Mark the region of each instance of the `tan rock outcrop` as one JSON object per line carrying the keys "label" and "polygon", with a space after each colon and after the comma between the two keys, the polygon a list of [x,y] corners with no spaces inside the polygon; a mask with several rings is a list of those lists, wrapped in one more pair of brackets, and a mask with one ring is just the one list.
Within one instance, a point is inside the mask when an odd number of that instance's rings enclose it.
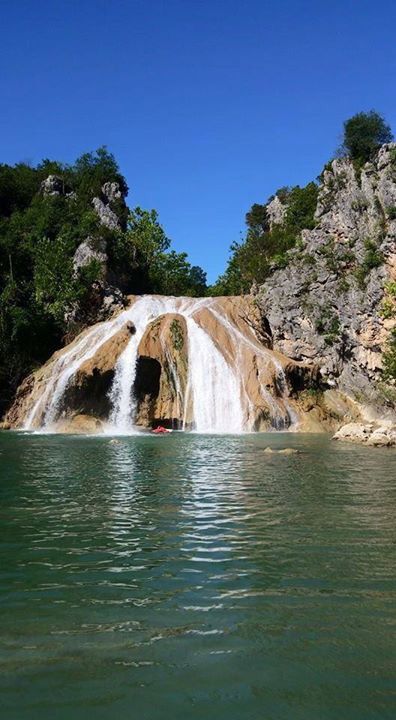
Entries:
{"label": "tan rock outcrop", "polygon": [[137,399],[137,406],[136,424],[148,427],[159,423],[169,425],[180,425],[184,418],[187,425],[191,422],[191,408],[184,409],[184,403],[186,398],[188,363],[188,343],[187,330],[185,318],[181,315],[171,313],[161,316],[148,325],[138,347],[137,369],[135,383],[135,392]]}
{"label": "tan rock outcrop", "polygon": [[396,447],[396,425],[379,425],[372,423],[350,423],[343,426],[337,431],[333,437],[334,440],[338,440],[364,444],[368,446],[387,447]]}

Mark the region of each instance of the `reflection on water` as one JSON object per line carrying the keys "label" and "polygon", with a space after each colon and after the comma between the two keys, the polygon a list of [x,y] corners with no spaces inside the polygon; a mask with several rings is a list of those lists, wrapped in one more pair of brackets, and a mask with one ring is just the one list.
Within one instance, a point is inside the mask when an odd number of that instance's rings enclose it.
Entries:
{"label": "reflection on water", "polygon": [[[392,451],[331,444],[327,437],[281,435],[224,437],[175,434],[167,437],[129,437],[111,445],[109,439],[2,434],[0,438],[1,486],[1,689],[7,718],[86,719],[93,711],[98,718],[196,719],[359,720],[396,717],[393,642],[395,577],[394,519],[396,510],[395,455]],[[263,454],[266,444],[284,447],[286,442],[300,448],[302,454],[289,456]]]}

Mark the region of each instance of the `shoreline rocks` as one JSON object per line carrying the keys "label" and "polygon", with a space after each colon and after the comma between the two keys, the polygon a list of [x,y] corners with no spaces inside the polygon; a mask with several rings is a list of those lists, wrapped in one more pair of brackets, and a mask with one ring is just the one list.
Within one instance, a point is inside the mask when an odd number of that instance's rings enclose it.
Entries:
{"label": "shoreline rocks", "polygon": [[339,440],[349,442],[358,443],[373,447],[396,447],[396,426],[388,424],[381,425],[373,423],[350,423],[343,426],[337,431],[333,437],[334,440]]}

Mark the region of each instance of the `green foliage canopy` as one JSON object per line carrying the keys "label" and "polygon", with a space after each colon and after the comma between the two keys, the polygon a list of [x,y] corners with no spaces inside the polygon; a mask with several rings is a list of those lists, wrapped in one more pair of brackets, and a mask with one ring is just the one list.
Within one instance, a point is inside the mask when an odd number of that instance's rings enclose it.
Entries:
{"label": "green foliage canopy", "polygon": [[344,135],[342,149],[351,159],[361,165],[372,159],[373,155],[377,152],[381,145],[392,141],[393,137],[390,127],[379,113],[374,110],[367,112],[359,112],[344,122]]}
{"label": "green foliage canopy", "polygon": [[253,283],[263,283],[274,265],[283,266],[287,263],[287,252],[295,246],[302,229],[312,229],[314,225],[314,213],[316,208],[318,189],[317,184],[312,182],[304,187],[283,188],[276,194],[286,207],[284,222],[275,224],[270,228],[266,205],[254,204],[246,216],[247,232],[242,242],[232,244],[231,249],[231,256],[226,271],[209,290],[210,294],[218,295],[241,294],[249,291]]}

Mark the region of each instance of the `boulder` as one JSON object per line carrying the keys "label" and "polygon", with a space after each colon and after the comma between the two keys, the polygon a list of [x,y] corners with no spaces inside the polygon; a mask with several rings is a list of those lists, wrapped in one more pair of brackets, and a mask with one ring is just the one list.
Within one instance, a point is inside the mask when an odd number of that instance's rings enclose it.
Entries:
{"label": "boulder", "polygon": [[[117,207],[126,210],[125,201],[125,194],[121,189],[119,183],[115,182],[107,182],[102,186],[100,196],[94,197],[92,203],[102,225],[111,230],[122,229],[123,224],[121,219],[122,211],[120,216],[114,208]],[[118,206],[114,204],[117,202]]]}
{"label": "boulder", "polygon": [[396,425],[377,425],[373,423],[350,423],[341,427],[334,435],[332,439],[364,444],[370,446],[380,446],[387,447],[396,446]]}
{"label": "boulder", "polygon": [[266,208],[270,226],[271,230],[275,224],[282,224],[286,216],[287,208],[280,200],[277,194],[268,204]]}
{"label": "boulder", "polygon": [[106,203],[99,197],[95,197],[92,202],[93,205],[96,212],[99,217],[101,224],[111,230],[115,230],[120,229],[119,219],[116,213],[111,209],[110,205]]}
{"label": "boulder", "polygon": [[99,238],[88,237],[87,239],[80,243],[75,252],[73,259],[73,268],[74,276],[76,277],[80,269],[84,267],[94,260],[98,262],[102,268],[102,275],[104,276],[106,272],[107,260],[106,247],[106,243],[103,239]]}
{"label": "boulder", "polygon": [[65,187],[63,179],[55,174],[50,174],[41,184],[40,189],[41,193],[45,196],[57,196],[65,194]]}
{"label": "boulder", "polygon": [[103,432],[103,424],[99,419],[90,415],[82,414],[77,414],[73,416],[65,419],[58,420],[57,431],[62,433],[71,434],[97,434]]}

